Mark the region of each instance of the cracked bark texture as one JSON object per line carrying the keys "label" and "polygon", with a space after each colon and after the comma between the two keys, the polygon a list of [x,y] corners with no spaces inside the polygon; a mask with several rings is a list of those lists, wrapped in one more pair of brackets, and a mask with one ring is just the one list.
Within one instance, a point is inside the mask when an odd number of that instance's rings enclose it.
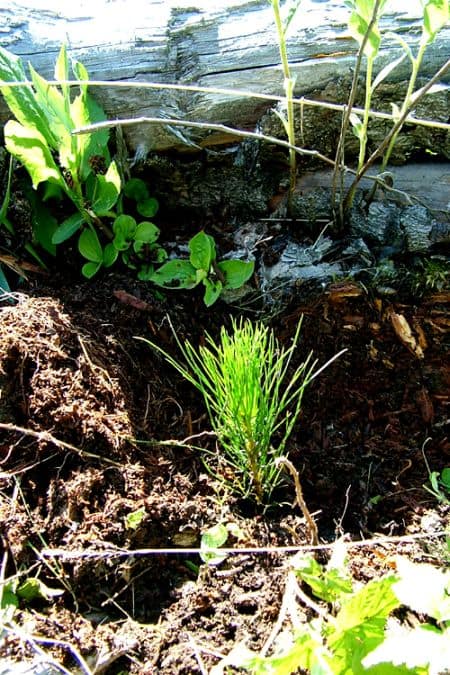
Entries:
{"label": "cracked bark texture", "polygon": [[[55,59],[62,42],[67,42],[70,56],[84,63],[92,79],[196,85],[249,90],[267,94],[283,95],[282,74],[271,7],[266,0],[150,0],[140,3],[127,0],[102,0],[62,3],[57,0],[31,0],[27,3],[11,0],[0,11],[0,44],[31,63],[45,77],[52,79]],[[288,51],[292,72],[297,77],[295,95],[345,102],[349,87],[357,46],[346,30],[348,11],[342,0],[303,0],[289,32]],[[107,87],[90,90],[101,101],[109,118],[152,116],[221,123],[252,130],[262,121],[262,129],[283,137],[281,126],[271,111],[272,103],[244,97],[172,91]],[[130,150],[144,153],[169,149],[192,150],[177,133],[166,126],[136,125],[127,129],[126,136]],[[329,153],[333,152],[340,123],[340,114],[306,109],[303,124],[305,145]],[[382,21],[382,31],[396,31],[413,47],[420,39],[421,13],[420,0],[396,0]],[[405,161],[419,149],[429,148],[448,158],[450,154],[450,134],[420,129],[406,132],[401,140],[398,161]],[[450,27],[445,27],[428,51],[421,73],[421,82],[426,81],[450,56]],[[389,113],[391,100],[398,100],[408,74],[408,63],[406,59],[379,91],[376,103]],[[450,95],[449,89],[428,98],[416,113],[448,122]],[[234,140],[224,134],[188,129],[181,131],[188,140],[207,148]],[[385,37],[380,55],[376,62],[376,72],[401,53],[398,45],[391,37]],[[373,124],[372,142],[377,143],[377,134],[385,131],[386,123]],[[9,116],[4,104],[0,100],[0,122]]]}

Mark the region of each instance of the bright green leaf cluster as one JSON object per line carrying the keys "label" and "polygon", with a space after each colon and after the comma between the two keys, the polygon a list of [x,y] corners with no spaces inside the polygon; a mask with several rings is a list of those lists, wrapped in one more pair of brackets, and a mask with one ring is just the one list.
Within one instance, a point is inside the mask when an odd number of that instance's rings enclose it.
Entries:
{"label": "bright green leaf cluster", "polygon": [[189,242],[190,255],[188,260],[173,259],[168,261],[158,269],[151,277],[151,281],[157,285],[165,288],[192,289],[201,283],[205,287],[204,302],[208,307],[214,304],[224,290],[240,288],[253,275],[254,263],[237,260],[216,261],[216,248],[214,238],[201,230]]}
{"label": "bright green leaf cluster", "polygon": [[[254,675],[289,675],[301,669],[322,675],[345,675],[369,673],[373,675],[428,675],[446,671],[450,662],[450,607],[449,603],[450,573],[425,564],[416,564],[402,558],[397,558],[397,574],[391,574],[357,588],[345,567],[323,566],[309,555],[294,557],[293,567],[297,576],[309,586],[315,597],[324,602],[317,617],[293,631],[288,646],[282,647],[273,655],[268,657],[253,653],[239,644],[222,662],[220,666],[230,665],[247,669]],[[426,623],[413,628],[398,625],[393,631],[388,626],[387,620],[391,613],[403,604],[414,611],[429,616],[437,625]]]}
{"label": "bright green leaf cluster", "polygon": [[227,476],[224,480],[233,492],[243,497],[249,497],[261,505],[270,503],[273,491],[284,481],[278,459],[283,456],[287,441],[299,417],[304,390],[317,373],[310,354],[291,374],[290,369],[291,360],[299,341],[301,321],[298,326],[291,345],[286,348],[280,346],[268,327],[248,321],[233,322],[230,335],[223,327],[219,343],[206,333],[205,344],[197,349],[187,341],[183,344],[175,337],[186,364],[179,362],[154,343],[144,340],[164,355],[168,362],[202,393],[212,426],[217,435],[221,451],[219,466],[213,471],[211,463],[206,463],[209,470],[217,475]]}

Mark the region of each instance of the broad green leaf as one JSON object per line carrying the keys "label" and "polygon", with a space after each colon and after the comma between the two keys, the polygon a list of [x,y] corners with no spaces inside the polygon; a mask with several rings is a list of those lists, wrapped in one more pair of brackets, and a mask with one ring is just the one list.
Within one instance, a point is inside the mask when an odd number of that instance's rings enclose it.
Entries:
{"label": "broad green leaf", "polygon": [[91,262],[99,263],[103,263],[103,251],[96,232],[88,228],[84,229],[79,238],[78,247],[80,253]]}
{"label": "broad green leaf", "polygon": [[85,264],[84,264],[81,271],[82,271],[83,276],[84,276],[89,279],[93,277],[99,270],[101,267],[101,263],[89,262]]}
{"label": "broad green leaf", "polygon": [[76,232],[77,232],[85,221],[83,215],[79,213],[75,213],[60,224],[53,234],[52,239],[52,244],[58,244],[62,243],[68,239]]}
{"label": "broad green leaf", "polygon": [[450,490],[450,467],[447,467],[442,470],[441,475],[441,482],[445,489]]}
{"label": "broad green leaf", "polygon": [[158,202],[154,197],[150,197],[142,201],[138,202],[136,208],[139,214],[147,218],[151,218],[157,213],[159,206]]}
{"label": "broad green leaf", "polygon": [[3,585],[0,591],[0,625],[12,621],[15,611],[18,608],[19,602],[16,594],[17,580],[12,580]]}
{"label": "broad green leaf", "polygon": [[203,533],[201,537],[201,544],[200,544],[202,551],[200,554],[201,559],[206,563],[213,565],[219,564],[228,556],[216,550],[225,544],[228,538],[228,528],[223,524],[219,523]]}
{"label": "broad green leaf", "polygon": [[247,262],[239,260],[225,260],[227,261],[222,261],[217,264],[218,267],[225,276],[225,280],[224,289],[235,289],[239,288],[247,281],[251,278],[254,270],[254,262],[252,261]]}
{"label": "broad green leaf", "polygon": [[424,4],[422,43],[429,44],[433,42],[437,34],[449,19],[449,0],[426,0]]}
{"label": "broad green leaf", "polygon": [[398,580],[395,576],[391,575],[378,580],[371,581],[357,592],[351,596],[343,599],[341,609],[336,618],[336,628],[341,631],[345,631],[351,629],[369,619],[373,617],[379,617],[386,618],[400,603],[392,588],[394,583]]}
{"label": "broad green leaf", "polygon": [[56,255],[56,246],[53,241],[53,237],[58,227],[58,224],[56,219],[45,205],[39,199],[35,199],[32,206],[33,210],[33,215],[32,219],[33,223],[33,232],[35,240],[49,253],[52,255]]}
{"label": "broad green leaf", "polygon": [[126,197],[134,200],[137,202],[144,202],[149,196],[149,192],[146,183],[142,179],[136,178],[132,178],[126,182],[124,186],[124,193]]}
{"label": "broad green leaf", "polygon": [[334,602],[339,599],[344,594],[351,593],[353,591],[351,578],[336,568],[325,569],[311,556],[300,556],[295,558],[295,571],[298,576],[310,586],[314,594],[321,599],[327,602]]}
{"label": "broad green leaf", "polygon": [[209,270],[212,263],[215,258],[215,249],[214,240],[203,231],[200,231],[189,241],[190,259],[191,264],[197,269]]}
{"label": "broad green leaf", "polygon": [[[80,178],[85,181],[92,172],[92,167],[89,160],[94,156],[99,156],[104,158],[107,164],[110,160],[107,146],[109,135],[108,129],[97,131],[93,133],[80,134],[73,136],[73,140],[76,145],[77,164],[80,171]],[[103,109],[89,96],[84,96],[80,94],[74,98],[70,109],[74,127],[82,127],[106,119]]]}
{"label": "broad green leaf", "polygon": [[119,255],[119,251],[113,243],[108,243],[103,250],[103,263],[104,267],[109,267],[113,265],[116,261]]}
{"label": "broad green leaf", "polygon": [[354,673],[361,672],[361,661],[368,653],[383,641],[386,619],[391,612],[401,604],[393,592],[392,587],[396,580],[395,576],[389,576],[382,579],[370,582],[356,593],[342,600],[342,605],[333,623],[329,625],[328,644],[333,651],[335,660],[340,662],[342,672]]}
{"label": "broad green leaf", "polygon": [[168,261],[156,270],[151,277],[151,281],[157,285],[165,288],[190,289],[194,288],[196,284],[195,274],[196,270],[189,261],[174,259]]}
{"label": "broad green leaf", "polygon": [[[370,668],[379,664],[388,663],[393,664],[391,671],[385,673],[396,672],[395,666],[402,666],[415,675],[422,672],[427,673],[445,673],[450,663],[450,629],[442,631],[427,624],[411,629],[400,626],[385,638],[383,642],[363,659],[363,666]],[[373,668],[375,672],[379,672],[377,668]]]}
{"label": "broad green leaf", "polygon": [[66,187],[62,175],[53,158],[45,139],[42,135],[36,128],[26,127],[11,119],[4,127],[5,143],[7,150],[23,164],[31,177],[33,186],[36,189],[41,182],[50,181],[59,184],[63,189]]}
{"label": "broad green leaf", "polygon": [[52,145],[53,149],[58,151],[62,159],[61,163],[64,167],[68,168],[73,165],[74,158],[71,156],[72,142],[71,132],[73,125],[64,98],[60,91],[54,86],[49,84],[48,81],[38,74],[30,64],[30,71],[35,91],[36,101],[45,114],[53,135],[56,140],[56,145]]}
{"label": "broad green leaf", "polygon": [[18,122],[25,126],[29,126],[38,130],[46,140],[51,147],[56,147],[56,140],[51,130],[47,118],[37,102],[31,84],[18,87],[8,87],[4,83],[21,82],[26,82],[27,78],[21,59],[0,46],[0,90],[10,110],[13,114]]}
{"label": "broad green leaf", "polygon": [[147,221],[143,221],[137,225],[134,235],[135,240],[138,240],[147,243],[153,243],[158,239],[160,232],[159,228],[152,223]]}
{"label": "broad green leaf", "polygon": [[116,236],[125,240],[129,240],[133,239],[137,228],[136,222],[134,217],[123,214],[117,216],[113,224],[113,231]]}
{"label": "broad green leaf", "polygon": [[[348,25],[351,36],[357,41],[360,46],[368,29],[369,22],[360,15],[355,12],[353,12],[350,17]],[[364,48],[364,55],[368,58],[374,59],[378,53],[381,41],[381,39],[377,24],[374,24],[371,29]]]}
{"label": "broad green leaf", "polygon": [[267,659],[267,664],[272,668],[267,672],[279,675],[290,675],[301,668],[308,671],[314,675],[334,675],[336,671],[332,668],[332,656],[324,645],[320,635],[315,631],[310,628],[305,628],[305,630],[295,635],[295,641],[290,650],[283,654],[272,657]]}
{"label": "broad green leaf", "polygon": [[220,295],[222,291],[223,285],[220,280],[214,281],[206,277],[203,281],[205,287],[204,298],[204,302],[207,307],[211,306],[216,302]]}
{"label": "broad green leaf", "polygon": [[406,605],[414,611],[425,614],[441,622],[450,620],[450,571],[444,571],[429,564],[416,564],[405,558],[398,557],[396,563],[400,579],[393,587],[393,591],[402,604]]}
{"label": "broad green leaf", "polygon": [[95,192],[95,198],[91,209],[99,216],[107,215],[116,202],[120,193],[121,185],[120,176],[115,162],[113,161],[108,168],[106,175],[96,175],[97,184]]}
{"label": "broad green leaf", "polygon": [[27,602],[29,602],[37,598],[48,600],[63,595],[64,591],[60,589],[54,589],[49,587],[38,578],[27,578],[17,589],[17,595]]}

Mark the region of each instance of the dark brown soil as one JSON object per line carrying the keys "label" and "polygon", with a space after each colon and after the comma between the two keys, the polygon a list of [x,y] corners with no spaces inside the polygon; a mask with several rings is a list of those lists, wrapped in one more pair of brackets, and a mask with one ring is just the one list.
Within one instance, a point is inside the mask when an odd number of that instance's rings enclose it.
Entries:
{"label": "dark brown soil", "polygon": [[[195,553],[128,553],[136,549],[198,548],[202,532],[221,521],[239,528],[226,545],[244,547],[300,546],[310,543],[292,485],[277,495],[275,505],[264,512],[231,496],[205,469],[199,451],[179,444],[185,438],[211,429],[197,392],[136,336],[148,338],[177,354],[167,315],[181,338],[200,344],[206,331],[214,336],[237,310],[220,303],[206,311],[198,294],[173,294],[162,300],[155,299],[150,286],[118,275],[70,284],[66,277],[30,283],[14,304],[4,304],[0,312],[0,454],[1,458],[0,527],[5,575],[38,576],[50,587],[64,591],[51,602],[39,600],[19,608],[16,622],[70,672],[80,667],[80,655],[93,673],[205,673],[240,640],[250,648],[262,649],[279,614],[290,556],[284,552],[230,555],[220,566],[206,566]],[[432,535],[448,526],[449,513],[423,486],[429,481],[426,460],[434,472],[450,465],[448,429],[449,386],[447,292],[426,297],[417,304],[387,302],[352,284],[330,286],[322,295],[306,300],[300,291],[283,313],[270,320],[277,337],[286,344],[304,314],[299,360],[312,349],[320,364],[345,347],[347,352],[318,378],[306,393],[301,419],[288,445],[289,455],[300,476],[307,503],[317,522],[321,542],[329,543],[345,532],[348,540],[421,533],[431,538],[397,544],[395,540],[349,550],[352,570],[364,581],[387,569],[390,554],[401,551],[415,560],[439,560],[439,545]],[[3,656],[21,662],[35,657],[36,643],[10,631],[3,642]],[[398,315],[404,316],[418,343],[407,348],[398,329]],[[136,528],[131,527],[126,517],[141,509],[144,516]],[[192,442],[214,449],[214,440],[206,435]]]}

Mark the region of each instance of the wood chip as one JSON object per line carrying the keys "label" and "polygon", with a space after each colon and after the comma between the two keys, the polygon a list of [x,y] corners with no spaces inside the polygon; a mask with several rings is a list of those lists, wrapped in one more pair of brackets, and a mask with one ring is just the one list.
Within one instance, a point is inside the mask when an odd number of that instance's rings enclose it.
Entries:
{"label": "wood chip", "polygon": [[424,358],[424,352],[418,341],[413,334],[410,326],[404,315],[391,311],[389,317],[394,330],[398,338],[413,355],[420,359]]}

